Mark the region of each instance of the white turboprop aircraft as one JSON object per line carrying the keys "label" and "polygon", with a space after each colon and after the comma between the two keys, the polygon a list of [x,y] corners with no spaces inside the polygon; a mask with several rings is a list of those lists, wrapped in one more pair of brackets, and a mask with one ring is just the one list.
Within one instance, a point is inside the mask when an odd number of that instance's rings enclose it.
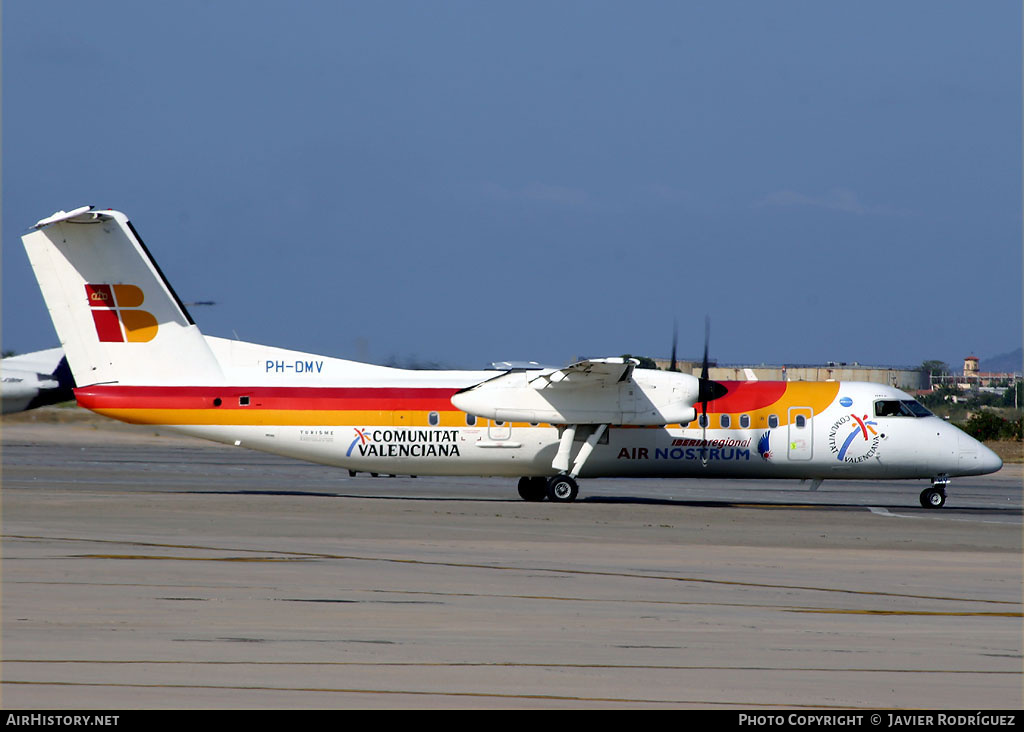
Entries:
{"label": "white turboprop aircraft", "polygon": [[75,378],[77,403],[95,412],[131,423],[158,425],[211,440],[374,474],[520,476],[519,493],[526,500],[573,501],[578,493],[577,477],[609,476],[810,479],[814,489],[825,479],[931,479],[919,498],[924,507],[942,507],[950,477],[991,473],[1002,467],[1000,458],[973,438],[929,412],[907,394],[884,384],[847,382],[716,382],[707,378],[706,342],[703,376],[636,368],[636,360],[616,358],[586,360],[564,368],[511,368],[501,371],[415,371],[383,367],[202,335],[124,213],[87,207],[53,215],[36,223],[23,241]]}
{"label": "white turboprop aircraft", "polygon": [[72,390],[74,385],[68,364],[61,347],[3,358],[0,362],[0,374],[2,378],[0,385],[0,402],[3,414],[18,412],[60,402],[71,400],[73,396]]}

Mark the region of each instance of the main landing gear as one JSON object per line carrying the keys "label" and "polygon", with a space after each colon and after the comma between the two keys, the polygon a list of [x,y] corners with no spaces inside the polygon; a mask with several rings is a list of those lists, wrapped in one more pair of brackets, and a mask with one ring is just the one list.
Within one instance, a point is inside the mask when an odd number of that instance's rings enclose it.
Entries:
{"label": "main landing gear", "polygon": [[541,477],[524,477],[519,480],[518,488],[519,494],[525,501],[535,502],[542,501],[547,498],[553,502],[571,502],[575,500],[578,494],[578,483],[573,477],[567,474],[559,474],[549,478]]}
{"label": "main landing gear", "polygon": [[605,424],[591,425],[583,425],[584,429],[589,429],[589,434],[580,448],[570,470],[569,468],[574,439],[580,425],[570,424],[563,427],[560,435],[559,446],[552,462],[552,466],[558,473],[550,478],[538,477],[522,477],[518,485],[519,495],[526,501],[542,501],[545,497],[554,502],[572,502],[577,498],[579,489],[576,478],[609,426]]}
{"label": "main landing gear", "polygon": [[578,494],[578,485],[575,479],[571,475],[563,474],[559,474],[548,479],[547,484],[547,497],[553,502],[571,502],[575,500]]}
{"label": "main landing gear", "polygon": [[519,494],[524,501],[533,502],[543,501],[546,496],[547,483],[547,479],[542,477],[524,477],[519,479],[518,488]]}
{"label": "main landing gear", "polygon": [[933,479],[931,487],[924,490],[920,496],[920,502],[923,508],[940,508],[944,506],[947,497],[946,488],[949,483],[949,476],[942,474]]}

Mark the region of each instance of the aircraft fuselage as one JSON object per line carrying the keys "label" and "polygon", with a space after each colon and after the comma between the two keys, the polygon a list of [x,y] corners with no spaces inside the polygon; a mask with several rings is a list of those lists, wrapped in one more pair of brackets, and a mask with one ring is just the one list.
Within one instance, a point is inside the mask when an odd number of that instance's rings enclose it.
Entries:
{"label": "aircraft fuselage", "polygon": [[[334,387],[318,386],[189,387],[95,386],[75,391],[81,406],[127,422],[167,426],[185,434],[358,471],[390,474],[445,475],[548,476],[559,472],[551,466],[565,425],[503,421],[476,417],[456,409],[450,401],[463,383],[468,386],[486,379],[489,372],[417,372],[418,385]],[[900,404],[916,404],[910,396],[887,385],[858,382],[722,382],[730,393],[708,404],[707,430],[696,420],[684,425],[608,427],[580,472],[580,477],[692,477],[834,479],[905,479],[978,474],[998,469],[997,458],[986,447],[943,420],[922,411],[919,417]],[[576,452],[594,427],[581,424],[572,449]]]}

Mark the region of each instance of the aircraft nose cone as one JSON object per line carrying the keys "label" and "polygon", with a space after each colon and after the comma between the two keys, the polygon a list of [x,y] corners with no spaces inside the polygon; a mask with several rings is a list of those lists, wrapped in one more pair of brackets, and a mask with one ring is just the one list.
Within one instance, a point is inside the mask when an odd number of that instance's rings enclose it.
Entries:
{"label": "aircraft nose cone", "polygon": [[959,442],[959,466],[963,474],[978,475],[991,473],[1000,470],[1003,464],[1001,458],[989,448],[980,442],[966,435],[961,435]]}
{"label": "aircraft nose cone", "polygon": [[979,453],[978,458],[979,466],[985,474],[995,472],[1001,469],[1003,465],[1002,459],[993,451],[985,445],[979,445]]}

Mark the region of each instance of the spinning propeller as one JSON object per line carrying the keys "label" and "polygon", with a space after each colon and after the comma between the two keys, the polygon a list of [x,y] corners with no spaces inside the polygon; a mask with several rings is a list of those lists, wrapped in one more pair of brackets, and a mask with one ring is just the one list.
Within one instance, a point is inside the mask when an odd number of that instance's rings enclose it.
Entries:
{"label": "spinning propeller", "polygon": [[677,361],[677,352],[678,330],[678,321],[674,319],[673,330],[673,336],[671,354],[671,362],[668,370],[671,372],[678,372]]}
{"label": "spinning propeller", "polygon": [[[707,413],[707,402],[723,397],[728,391],[725,386],[709,378],[709,356],[710,316],[705,317],[705,331],[704,348],[701,372],[699,379],[698,398],[701,404],[701,417],[700,422],[702,430],[701,461],[704,468],[707,464],[707,453],[706,434],[708,422]],[[675,337],[673,347],[673,365],[675,362]]]}

